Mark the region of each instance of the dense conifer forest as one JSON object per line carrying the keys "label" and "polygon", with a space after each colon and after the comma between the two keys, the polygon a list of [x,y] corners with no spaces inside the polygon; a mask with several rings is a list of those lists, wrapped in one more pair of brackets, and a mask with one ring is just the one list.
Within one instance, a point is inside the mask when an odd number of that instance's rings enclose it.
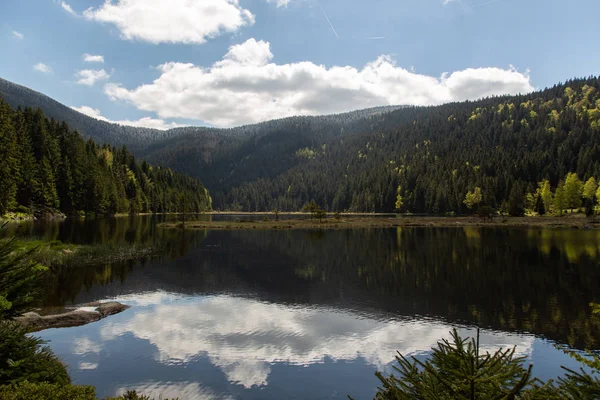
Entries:
{"label": "dense conifer forest", "polygon": [[52,213],[58,210],[68,215],[79,214],[107,215],[122,213],[191,211],[196,212],[210,210],[211,199],[206,189],[198,180],[163,167],[154,167],[144,161],[138,162],[126,147],[116,148],[109,145],[99,145],[90,139],[86,141],[75,131],[71,130],[66,123],[47,118],[40,109],[29,108],[14,110],[0,98],[0,215],[10,211],[41,213]]}
{"label": "dense conifer forest", "polygon": [[[144,153],[152,162],[165,164],[200,177],[210,189],[215,201],[215,208],[250,211],[297,210],[312,200],[330,211],[349,211],[378,212],[406,211],[414,213],[470,213],[485,205],[515,215],[523,214],[527,208],[542,213],[552,211],[556,213],[581,205],[581,190],[571,202],[562,197],[563,182],[572,173],[570,182],[579,187],[578,180],[600,179],[600,82],[596,77],[571,81],[539,92],[521,96],[509,96],[430,107],[406,107],[390,112],[384,111],[354,118],[352,113],[339,117],[298,117],[266,123],[257,133],[245,134],[228,131],[182,135],[152,144]],[[546,188],[545,202],[540,199],[544,184]]]}
{"label": "dense conifer forest", "polygon": [[[446,213],[469,214],[484,206],[514,215],[521,215],[528,212],[561,214],[566,210],[584,206],[591,212],[598,199],[594,190],[600,177],[600,80],[596,77],[572,80],[541,91],[525,95],[498,97],[431,107],[388,107],[320,117],[294,117],[230,129],[203,127],[178,128],[163,133],[130,127],[119,133],[119,142],[132,147],[135,155],[155,165],[161,165],[199,178],[213,195],[214,209],[244,211],[297,211],[312,201],[328,211]],[[34,103],[53,110],[54,115],[72,116],[72,110],[36,92],[2,80],[0,94],[10,93],[10,105]],[[106,132],[118,126],[78,115],[78,123],[87,127],[87,135],[101,142],[111,138]]]}

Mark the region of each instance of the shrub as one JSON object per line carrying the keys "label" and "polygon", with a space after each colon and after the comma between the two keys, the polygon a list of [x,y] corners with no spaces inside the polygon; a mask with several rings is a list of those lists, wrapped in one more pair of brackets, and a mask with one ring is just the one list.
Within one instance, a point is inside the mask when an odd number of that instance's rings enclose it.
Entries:
{"label": "shrub", "polygon": [[5,400],[92,400],[96,399],[94,387],[88,386],[65,385],[46,383],[33,383],[25,381],[18,384],[4,386],[0,386],[0,399]]}
{"label": "shrub", "polygon": [[35,248],[25,252],[17,253],[17,248],[15,239],[5,239],[0,241],[0,319],[13,317],[22,313],[34,302],[36,291],[36,283],[40,274],[47,269],[36,263],[31,260],[31,256],[37,249]]}
{"label": "shrub", "polygon": [[495,216],[496,212],[492,207],[488,206],[481,206],[477,211],[477,215],[481,218],[485,220],[491,220]]}
{"label": "shrub", "polygon": [[32,383],[45,382],[56,384],[69,384],[70,380],[65,367],[49,348],[44,346],[45,342],[38,338],[27,335],[27,331],[19,323],[11,321],[0,321],[0,384],[12,384],[27,381]]}
{"label": "shrub", "polygon": [[[136,391],[129,391],[124,394],[118,397],[114,398],[108,398],[104,400],[154,400],[148,396],[139,394],[138,395]],[[161,396],[160,400],[170,400],[168,399],[162,399],[162,397]],[[177,399],[170,399],[173,400],[179,400]]]}

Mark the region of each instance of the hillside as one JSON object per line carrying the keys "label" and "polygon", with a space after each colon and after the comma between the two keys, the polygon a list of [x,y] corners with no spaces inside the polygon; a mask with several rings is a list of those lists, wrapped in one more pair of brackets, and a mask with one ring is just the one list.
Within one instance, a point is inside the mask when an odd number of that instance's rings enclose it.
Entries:
{"label": "hillside", "polygon": [[206,182],[215,200],[215,208],[250,211],[297,210],[312,199],[329,210],[370,211],[389,212],[398,209],[418,213],[471,212],[463,202],[467,192],[480,188],[482,194],[478,204],[507,209],[512,201],[518,215],[526,205],[523,200],[527,193],[535,194],[539,183],[547,179],[553,192],[570,171],[581,179],[600,178],[600,110],[599,79],[576,79],[539,92],[521,96],[509,96],[431,107],[410,107],[353,118],[300,117],[266,123],[248,134],[228,136],[225,131],[207,131],[184,135],[153,144],[144,154],[147,159],[194,174]]}
{"label": "hillside", "polygon": [[[524,199],[527,192],[539,200],[538,185],[546,180],[553,193],[569,172],[576,173],[579,179],[600,178],[600,81],[595,77],[573,80],[538,92],[519,96],[506,96],[432,107],[387,107],[336,115],[313,117],[294,117],[230,129],[193,127],[174,129],[163,134],[146,136],[135,128],[125,134],[116,134],[121,141],[133,146],[134,154],[154,164],[163,165],[200,178],[213,195],[215,209],[251,211],[296,210],[313,200],[328,210],[373,212],[409,211],[415,213],[471,213],[464,201],[466,194],[479,188],[481,196],[474,204],[509,209],[511,202],[518,215],[526,205]],[[97,140],[100,133],[88,129],[87,133]],[[101,137],[109,139],[112,132],[107,125],[101,125],[110,132]],[[91,119],[78,113],[79,118],[87,123]],[[12,101],[27,102],[17,96]]]}
{"label": "hillside", "polygon": [[145,144],[148,139],[153,140],[166,137],[169,133],[160,130],[119,125],[91,118],[62,104],[43,94],[0,78],[0,97],[15,109],[22,107],[40,108],[48,118],[65,122],[73,129],[85,136],[92,138],[99,144],[110,144],[116,146],[126,145],[132,151],[138,150]]}
{"label": "hillside", "polygon": [[199,180],[163,167],[154,167],[145,162],[138,162],[126,148],[118,148],[107,145],[98,145],[92,140],[86,140],[64,122],[60,123],[49,119],[38,109],[29,108],[14,110],[0,98],[0,216],[11,211],[30,212],[42,214],[59,210],[68,215],[90,214],[95,215],[112,215],[118,213],[162,212],[189,211],[197,212],[211,210],[211,199],[206,189]]}

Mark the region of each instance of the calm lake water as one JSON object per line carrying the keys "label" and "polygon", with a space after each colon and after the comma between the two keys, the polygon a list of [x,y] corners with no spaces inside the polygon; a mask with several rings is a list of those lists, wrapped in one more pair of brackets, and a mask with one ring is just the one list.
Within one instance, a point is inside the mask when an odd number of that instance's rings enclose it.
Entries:
{"label": "calm lake water", "polygon": [[86,326],[51,330],[38,333],[68,365],[74,383],[96,385],[98,396],[104,397],[135,389],[150,394],[187,399],[346,399],[348,394],[357,399],[372,398],[378,385],[374,371],[391,371],[396,351],[421,357],[454,327],[468,335],[481,326],[483,347],[492,351],[501,346],[517,346],[517,352],[533,363],[536,376],[545,379],[561,374],[560,364],[577,369],[575,362],[554,347],[556,343],[577,349],[600,348],[600,329],[588,313],[588,302],[600,300],[600,231],[470,228],[413,228],[324,231],[197,231],[167,230],[156,226],[157,216],[88,221],[22,225],[17,234],[84,244],[126,244],[158,247],[159,253],[140,261],[72,267],[49,279],[45,304],[59,306],[113,298],[133,306],[123,313]]}

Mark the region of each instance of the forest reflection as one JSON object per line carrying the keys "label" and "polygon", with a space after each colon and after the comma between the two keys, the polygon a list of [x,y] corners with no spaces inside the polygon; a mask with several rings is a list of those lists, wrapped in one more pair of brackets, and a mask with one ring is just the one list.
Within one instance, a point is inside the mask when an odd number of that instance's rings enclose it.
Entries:
{"label": "forest reflection", "polygon": [[225,293],[290,304],[330,305],[371,314],[430,317],[452,323],[470,324],[497,330],[532,333],[578,348],[600,349],[600,328],[597,318],[591,318],[588,303],[599,300],[600,276],[597,269],[600,252],[600,231],[532,229],[464,228],[422,228],[366,229],[339,231],[201,231],[160,228],[156,217],[140,217],[31,227],[19,234],[35,235],[51,240],[80,243],[130,243],[156,246],[161,251],[140,260],[58,270],[47,282],[45,304],[59,305],[159,290],[184,294]]}

